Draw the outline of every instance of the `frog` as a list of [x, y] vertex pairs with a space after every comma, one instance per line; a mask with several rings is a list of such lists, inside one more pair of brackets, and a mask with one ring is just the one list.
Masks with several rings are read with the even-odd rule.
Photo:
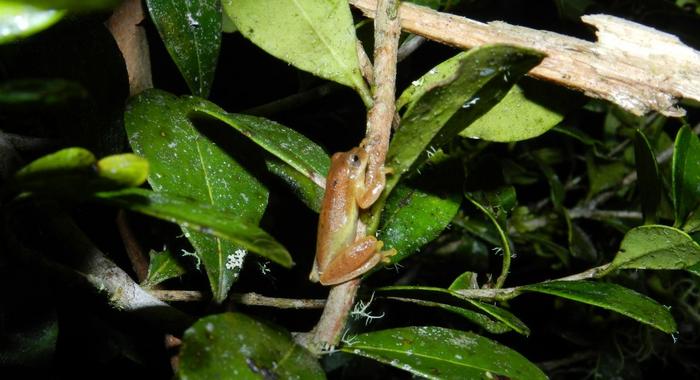
[[368, 155], [361, 145], [346, 152], [335, 153], [332, 158], [318, 223], [316, 253], [312, 271], [309, 276], [310, 280], [327, 286], [340, 284], [358, 277], [370, 270], [381, 262], [388, 263], [390, 257], [396, 254], [396, 249], [382, 251], [384, 243], [373, 236], [364, 236], [356, 239], [359, 217], [361, 209], [360, 202], [369, 190], [365, 184], [365, 177]]

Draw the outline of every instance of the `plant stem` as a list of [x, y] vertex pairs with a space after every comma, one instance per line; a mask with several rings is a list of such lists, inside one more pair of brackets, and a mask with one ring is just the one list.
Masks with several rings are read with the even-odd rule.
[[113, 36], [124, 58], [129, 78], [130, 95], [135, 95], [145, 90], [153, 87], [152, 79], [151, 66], [148, 43], [145, 30], [141, 24], [144, 19], [144, 14], [141, 0], [125, 0], [114, 10], [111, 16], [105, 23]]
[[[374, 188], [375, 192], [370, 198], [380, 195], [384, 187], [384, 161], [388, 147], [392, 123], [395, 113], [395, 86], [397, 54], [400, 25], [397, 12], [398, 6], [397, 0], [380, 0], [376, 13], [375, 24], [375, 41], [373, 78], [375, 82], [372, 106], [368, 113], [365, 143], [363, 147], [367, 153], [369, 158], [365, 182], [371, 189], [375, 183], [381, 183], [381, 187]], [[346, 326], [348, 316], [360, 284], [360, 278], [337, 285], [331, 289], [321, 318], [311, 333], [311, 343], [308, 335], [301, 335], [298, 340], [313, 352], [320, 353], [319, 348], [334, 346], [338, 344]], [[366, 229], [362, 222], [358, 221], [358, 237], [375, 233], [376, 225]]]
[[501, 241], [503, 252], [503, 257], [501, 273], [497, 279], [495, 284], [495, 288], [502, 288], [509, 273], [512, 255], [511, 245], [506, 232], [499, 223], [491, 211], [487, 209], [470, 196], [465, 194], [466, 197], [470, 202], [487, 216], [495, 227], [498, 232]]
[[231, 301], [237, 303], [247, 305], [273, 307], [283, 309], [314, 309], [323, 308], [327, 301], [324, 299], [299, 299], [277, 298], [263, 296], [256, 293], [244, 293], [242, 294], [232, 294]]
[[141, 283], [146, 279], [148, 275], [149, 263], [143, 252], [143, 250], [130, 227], [124, 210], [119, 210], [116, 219], [116, 223], [125, 248], [125, 250], [130, 261], [138, 282]]
[[10, 212], [6, 212], [4, 219], [5, 236], [9, 236], [7, 242], [11, 249], [22, 256], [23, 260], [30, 261], [32, 265], [38, 266], [44, 269], [51, 275], [57, 275], [57, 281], [65, 282], [78, 280], [82, 283], [87, 283], [97, 291], [104, 293], [108, 296], [112, 306], [117, 309], [140, 317], [153, 325], [164, 330], [179, 331], [187, 327], [194, 321], [192, 317], [152, 296], [131, 279], [128, 274], [105, 256], [75, 224], [71, 218], [65, 215], [57, 216], [42, 213], [40, 220], [44, 220], [49, 230], [70, 253], [69, 258], [71, 266], [60, 264], [48, 259], [42, 254], [26, 248], [15, 238], [11, 227]]
[[[522, 293], [522, 286], [517, 287], [485, 289], [465, 289], [459, 290], [456, 292], [465, 297], [470, 298], [483, 300], [506, 301], [514, 298], [518, 296]], [[549, 281], [576, 281], [602, 277], [608, 273], [609, 264], [604, 264], [604, 265], [592, 268], [583, 272], [576, 274]]]

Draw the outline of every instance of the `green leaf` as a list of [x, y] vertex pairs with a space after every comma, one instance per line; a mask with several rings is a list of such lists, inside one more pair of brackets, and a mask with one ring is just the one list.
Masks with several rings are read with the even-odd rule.
[[[251, 224], [257, 224], [261, 218], [267, 205], [268, 191], [249, 170], [256, 165], [255, 154], [236, 133], [225, 134], [214, 141], [207, 138], [200, 129], [195, 128], [187, 114], [191, 111], [188, 99], [179, 99], [163, 91], [149, 90], [132, 99], [128, 105], [125, 117], [125, 124], [133, 150], [148, 159], [151, 167], [151, 172], [148, 180], [155, 191], [164, 191], [189, 197], [210, 205], [235, 217], [246, 221]], [[227, 264], [227, 258], [233, 255], [242, 259], [244, 247], [203, 234], [185, 229], [185, 233], [204, 263], [215, 300], [219, 302], [223, 301], [241, 269], [240, 265]], [[222, 132], [230, 132], [225, 130], [216, 130]]]
[[562, 88], [544, 84], [539, 82], [531, 82], [521, 81], [522, 83], [512, 87], [501, 101], [458, 134], [464, 137], [482, 139], [487, 141], [506, 142], [520, 141], [536, 137], [546, 132], [558, 124], [563, 120], [565, 112], [577, 105], [572, 99], [571, 94]]
[[674, 333], [677, 329], [676, 324], [668, 309], [650, 298], [627, 288], [615, 284], [589, 281], [552, 281], [520, 287], [522, 290], [548, 294], [592, 305], [617, 312], [658, 329], [667, 333]]
[[587, 196], [588, 199], [605, 190], [611, 188], [619, 187], [628, 170], [624, 162], [620, 161], [604, 164], [597, 164], [591, 154], [586, 159], [587, 167], [587, 174], [589, 181], [589, 190]]
[[700, 277], [700, 264], [697, 264], [686, 268], [687, 271], [692, 274], [696, 276]]
[[490, 333], [496, 334], [500, 334], [508, 332], [512, 330], [510, 327], [498, 321], [496, 321], [481, 313], [475, 311], [460, 307], [444, 303], [430, 301], [410, 298], [396, 297], [386, 297], [389, 299], [415, 304], [423, 306], [439, 308], [461, 316], [475, 324], [483, 328]]
[[19, 170], [15, 175], [14, 180], [21, 184], [42, 180], [52, 176], [60, 176], [68, 173], [79, 172], [86, 172], [91, 170], [96, 161], [95, 156], [87, 150], [78, 147], [66, 148], [39, 158], [33, 161]]
[[112, 183], [121, 185], [123, 187], [135, 187], [139, 186], [145, 182], [148, 175], [149, 164], [147, 160], [134, 154], [127, 153], [116, 155], [108, 156], [100, 160], [96, 164], [96, 168], [99, 176], [108, 180]]
[[657, 162], [653, 151], [651, 145], [642, 131], [636, 129], [634, 142], [635, 162], [637, 173], [637, 188], [641, 197], [642, 210], [645, 224], [653, 224], [657, 222], [658, 218], [657, 213], [661, 199], [661, 181]]
[[325, 189], [317, 184], [325, 182], [325, 178], [330, 166], [330, 158], [320, 146], [294, 130], [267, 119], [248, 115], [228, 113], [214, 104], [203, 99], [195, 98], [189, 98], [189, 106], [192, 110], [190, 116], [211, 118], [222, 122], [232, 127], [271, 154], [265, 160], [268, 170], [279, 177], [290, 186], [295, 194], [311, 209], [319, 212]]
[[459, 292], [442, 288], [421, 286], [387, 286], [376, 289], [380, 292], [392, 294], [395, 293], [409, 293], [412, 299], [420, 299], [429, 298], [433, 301], [438, 301], [444, 304], [451, 304], [451, 301], [458, 300], [465, 302], [480, 311], [489, 315], [494, 319], [504, 324], [514, 331], [527, 336], [530, 332], [529, 328], [513, 314], [506, 310], [498, 307], [463, 296]]
[[[181, 196], [135, 188], [116, 191], [104, 192], [98, 192], [92, 195], [94, 200], [179, 224], [186, 229], [228, 240], [243, 248], [288, 268], [294, 264], [288, 251], [271, 236], [255, 224], [244, 219], [218, 210], [208, 205]], [[222, 271], [232, 271], [225, 261], [237, 260], [235, 252], [228, 252], [227, 256], [222, 258]]]
[[0, 1], [0, 44], [4, 44], [27, 37], [48, 28], [56, 23], [64, 16], [65, 12], [60, 10], [52, 9], [44, 9], [32, 5], [9, 1]]
[[289, 63], [302, 70], [353, 88], [359, 93], [366, 105], [372, 104], [371, 94], [362, 77], [357, 56], [355, 31], [348, 3], [344, 0], [277, 0], [272, 6], [269, 2], [256, 0], [223, 0], [223, 8], [234, 22], [238, 30], [255, 44], [270, 54]]
[[61, 79], [18, 79], [0, 83], [0, 104], [5, 106], [24, 107], [44, 107], [67, 104], [74, 100], [83, 99], [87, 98], [87, 92], [84, 87], [75, 82]]
[[689, 213], [697, 207], [700, 201], [700, 164], [700, 140], [687, 125], [681, 128], [677, 134], [674, 146], [672, 164], [672, 196], [674, 205], [675, 217], [675, 225], [680, 226], [684, 223]]
[[370, 358], [407, 371], [415, 375], [433, 379], [479, 379], [501, 377], [532, 380], [539, 379], [547, 379], [546, 375], [536, 366], [518, 353], [496, 342], [472, 333], [438, 327], [419, 327], [413, 326], [366, 333], [357, 336], [352, 344], [342, 347], [341, 351]]
[[307, 176], [280, 160], [272, 157], [266, 160], [266, 166], [269, 171], [280, 178], [290, 187], [292, 191], [307, 207], [316, 212], [320, 212], [325, 189], [314, 182]]
[[234, 33], [238, 32], [238, 30], [235, 25], [233, 21], [230, 17], [226, 11], [222, 12], [222, 32], [227, 33]]
[[185, 273], [186, 273], [186, 269], [181, 263], [179, 258], [169, 250], [166, 250], [159, 252], [152, 250], [148, 253], [150, 259], [147, 277], [144, 281], [142, 285], [146, 287], [152, 287], [166, 280], [179, 277]]
[[179, 69], [192, 93], [199, 96], [208, 97], [216, 68], [221, 44], [222, 14], [220, 2], [216, 0], [147, 0], [147, 5], [153, 21], [171, 57]]
[[474, 272], [468, 271], [463, 273], [455, 279], [447, 290], [454, 291], [465, 289], [477, 289], [478, 285], [477, 278], [478, 274]]
[[[385, 205], [382, 216], [382, 225], [379, 231], [379, 239], [384, 242], [386, 248], [393, 248], [397, 250], [397, 254], [391, 257], [391, 263], [396, 263], [417, 252], [422, 247], [437, 237], [449, 224], [459, 209], [461, 201], [459, 190], [461, 186], [460, 181], [453, 181], [457, 176], [441, 176], [437, 175], [425, 180], [416, 181], [398, 186], [390, 195]], [[438, 178], [448, 179], [447, 182]]]
[[54, 197], [79, 199], [93, 192], [138, 186], [144, 182], [148, 173], [148, 162], [142, 158], [132, 154], [125, 154], [109, 156], [97, 161], [92, 153], [82, 148], [67, 148], [42, 157], [32, 162], [19, 170], [4, 191], [8, 193], [13, 192], [35, 192]]
[[675, 228], [661, 225], [648, 225], [634, 228], [627, 232], [620, 246], [620, 250], [606, 271], [607, 272], [617, 269], [683, 269], [696, 264], [700, 261], [700, 245], [684, 232]]
[[398, 102], [409, 105], [402, 119], [402, 126], [393, 137], [387, 156], [387, 164], [396, 172], [387, 180], [387, 191], [391, 191], [400, 177], [427, 157], [427, 150], [438, 147], [452, 138], [468, 125], [486, 112], [504, 96], [515, 82], [531, 68], [540, 62], [542, 56], [534, 51], [502, 45], [491, 45], [477, 48], [461, 53], [440, 65], [456, 65], [455, 69], [446, 70], [437, 69], [415, 82], [417, 89], [410, 90], [410, 95], [402, 95]]
[[191, 115], [199, 116], [201, 115], [218, 120], [232, 127], [274, 156], [278, 158], [311, 180], [317, 182], [325, 180], [326, 175], [330, 167], [330, 160], [328, 156], [320, 146], [301, 134], [276, 122], [260, 117], [241, 114], [228, 113], [214, 104], [205, 100], [196, 98], [190, 98], [188, 106], [192, 109]]
[[80, 12], [103, 10], [111, 9], [120, 3], [123, 0], [6, 0], [3, 2], [12, 3], [18, 3], [25, 4], [40, 8], [49, 8], [64, 9], [72, 11], [82, 11]]
[[325, 379], [325, 375], [316, 358], [304, 348], [294, 343], [290, 334], [282, 329], [268, 325], [240, 313], [228, 313], [204, 317], [184, 332], [183, 342], [179, 357], [180, 361], [178, 376], [180, 380], [215, 379], [223, 380], [272, 379]]

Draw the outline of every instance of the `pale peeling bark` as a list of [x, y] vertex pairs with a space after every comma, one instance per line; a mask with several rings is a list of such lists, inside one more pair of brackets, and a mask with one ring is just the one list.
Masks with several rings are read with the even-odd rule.
[[[582, 92], [591, 97], [604, 99], [614, 103], [634, 114], [641, 115], [651, 111], [657, 111], [667, 116], [676, 117], [683, 116], [685, 111], [675, 106], [676, 100], [682, 98], [700, 101], [700, 53], [682, 44], [677, 37], [630, 21], [607, 15], [591, 15], [582, 17], [582, 21], [597, 28], [598, 42], [591, 42], [551, 32], [511, 25], [498, 21], [484, 23], [403, 2], [399, 10], [401, 25], [404, 30], [438, 42], [461, 48], [467, 48], [487, 44], [501, 43], [535, 49], [546, 53], [547, 57], [528, 74], [533, 77], [553, 82]], [[374, 17], [377, 0], [349, 0], [349, 3], [361, 10], [368, 17]]]

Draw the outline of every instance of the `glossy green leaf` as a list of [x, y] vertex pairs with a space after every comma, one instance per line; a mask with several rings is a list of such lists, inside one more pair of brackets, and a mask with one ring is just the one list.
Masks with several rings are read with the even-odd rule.
[[170, 55], [183, 76], [191, 92], [196, 95], [205, 97], [209, 95], [217, 64], [221, 42], [222, 20], [222, 12], [220, 2], [216, 0], [147, 0], [146, 2], [152, 19]]
[[500, 322], [496, 321], [481, 313], [461, 307], [443, 303], [411, 298], [397, 297], [386, 297], [389, 299], [416, 304], [421, 306], [439, 308], [447, 311], [451, 313], [459, 315], [473, 323], [483, 328], [488, 332], [494, 334], [500, 334], [508, 332], [512, 330], [510, 327]]
[[387, 187], [389, 192], [404, 173], [414, 168], [426, 158], [431, 147], [436, 148], [448, 141], [497, 103], [517, 80], [540, 61], [542, 56], [534, 51], [502, 45], [494, 45], [475, 48], [451, 58], [449, 64], [457, 67], [450, 70], [437, 70], [414, 82], [417, 86], [410, 95], [402, 95], [399, 101], [409, 105], [402, 118], [402, 126], [394, 135], [387, 156], [387, 164], [395, 170], [395, 174], [388, 178]]
[[386, 203], [382, 216], [382, 225], [379, 231], [379, 240], [383, 241], [386, 248], [393, 248], [397, 250], [397, 254], [391, 257], [391, 262], [396, 263], [417, 252], [422, 247], [437, 237], [449, 224], [459, 209], [461, 198], [453, 186], [448, 185], [442, 188], [435, 179], [439, 177], [431, 177], [434, 183], [430, 187], [422, 186], [416, 183], [398, 186], [391, 194]]
[[145, 182], [149, 171], [149, 165], [147, 160], [134, 154], [127, 153], [116, 155], [108, 156], [100, 160], [96, 164], [96, 168], [99, 176], [124, 187], [135, 187], [139, 186]]
[[221, 380], [274, 379], [325, 379], [325, 374], [314, 356], [304, 348], [294, 343], [290, 334], [280, 328], [271, 326], [239, 313], [227, 313], [204, 317], [198, 321], [184, 333], [182, 346], [179, 357], [180, 361], [178, 376], [179, 380], [217, 379]]
[[688, 272], [696, 276], [700, 277], [700, 264], [696, 264], [685, 269], [688, 271]]
[[316, 212], [320, 212], [322, 201], [324, 195], [325, 189], [314, 182], [307, 176], [280, 160], [272, 157], [266, 160], [266, 166], [269, 171], [284, 181], [290, 187], [292, 191], [307, 207]]
[[546, 132], [558, 124], [563, 120], [565, 112], [576, 106], [576, 102], [571, 101], [572, 96], [562, 88], [557, 88], [553, 86], [534, 82], [528, 82], [513, 86], [503, 99], [486, 113], [460, 132], [461, 136], [471, 138], [481, 139], [489, 141], [504, 142], [520, 141], [536, 137]]
[[148, 162], [144, 159], [133, 154], [125, 154], [109, 156], [97, 161], [92, 153], [82, 148], [67, 148], [42, 157], [25, 166], [16, 173], [7, 191], [25, 191], [42, 193], [48, 196], [79, 199], [93, 192], [138, 186], [144, 182], [148, 173]]
[[142, 285], [146, 287], [152, 287], [162, 282], [170, 279], [179, 277], [187, 272], [182, 264], [179, 257], [167, 249], [159, 253], [153, 249], [149, 253], [149, 266], [147, 276]]
[[330, 160], [328, 156], [320, 146], [301, 134], [276, 122], [260, 117], [241, 114], [228, 113], [214, 104], [205, 100], [191, 97], [188, 105], [192, 111], [190, 115], [211, 117], [232, 127], [271, 154], [289, 165], [312, 181], [324, 181], [330, 166]]
[[48, 9], [18, 2], [8, 1], [0, 1], [0, 44], [3, 44], [27, 37], [48, 28], [57, 22], [64, 16], [65, 12], [57, 9]]
[[8, 3], [20, 3], [30, 5], [41, 8], [51, 8], [64, 9], [72, 11], [93, 11], [110, 9], [119, 4], [123, 0], [4, 0]]
[[78, 147], [66, 148], [39, 158], [26, 165], [15, 174], [15, 181], [22, 183], [36, 180], [40, 180], [48, 176], [52, 176], [79, 171], [82, 172], [91, 170], [96, 161], [95, 156], [87, 150]]
[[528, 380], [547, 379], [546, 375], [535, 365], [518, 353], [496, 342], [472, 333], [438, 327], [417, 327], [413, 326], [366, 333], [355, 337], [353, 343], [340, 348], [345, 352], [370, 358], [430, 379], [484, 379], [500, 377]]
[[[147, 158], [152, 169], [148, 180], [155, 191], [163, 191], [189, 197], [210, 205], [231, 215], [254, 224], [258, 223], [266, 208], [268, 191], [249, 170], [256, 162], [251, 162], [255, 156], [236, 133], [228, 134], [214, 142], [207, 138], [187, 117], [190, 111], [188, 99], [180, 99], [163, 91], [149, 90], [132, 99], [128, 105], [125, 117], [125, 124], [131, 145], [135, 152]], [[215, 300], [219, 302], [224, 300], [230, 287], [237, 277], [245, 254], [243, 247], [214, 237], [185, 229], [185, 233], [203, 262], [209, 278]], [[232, 255], [239, 259], [232, 262], [226, 260]]]
[[[94, 200], [151, 216], [171, 222], [179, 224], [188, 231], [194, 231], [230, 241], [243, 249], [248, 250], [279, 264], [285, 267], [291, 267], [293, 263], [289, 252], [271, 236], [255, 224], [239, 216], [223, 212], [206, 204], [198, 202], [188, 198], [163, 192], [156, 192], [135, 188], [116, 191], [104, 192], [98, 192], [93, 195]], [[222, 258], [224, 271], [233, 271], [234, 263], [240, 259], [238, 252], [232, 251], [226, 252], [226, 256]]]
[[87, 98], [87, 91], [79, 84], [75, 82], [61, 79], [19, 79], [4, 82], [0, 84], [0, 104], [6, 106], [21, 106], [28, 107], [32, 106], [39, 107], [46, 106], [61, 105], [69, 103], [70, 101]]
[[618, 269], [682, 269], [697, 264], [700, 260], [700, 245], [684, 232], [675, 228], [661, 225], [648, 225], [634, 228], [628, 231], [620, 245], [620, 249], [607, 271]]
[[675, 226], [681, 226], [691, 211], [698, 207], [700, 203], [700, 159], [700, 141], [698, 138], [688, 126], [683, 126], [677, 134], [674, 146], [672, 164], [672, 197], [674, 205], [675, 217]]
[[399, 295], [403, 298], [409, 298], [406, 294], [410, 295], [412, 299], [429, 299], [434, 302], [439, 302], [445, 304], [452, 304], [454, 300], [459, 300], [465, 302], [475, 309], [488, 315], [495, 320], [500, 322], [517, 332], [527, 336], [530, 332], [529, 328], [513, 314], [506, 310], [471, 298], [466, 297], [459, 292], [442, 288], [421, 286], [387, 286], [376, 289], [383, 294]]
[[590, 281], [552, 281], [520, 287], [524, 291], [529, 291], [553, 295], [564, 298], [614, 311], [656, 328], [667, 333], [674, 333], [677, 329], [676, 324], [668, 309], [650, 298], [627, 288], [615, 284]]
[[637, 188], [640, 195], [645, 224], [654, 224], [658, 219], [657, 212], [661, 199], [661, 189], [662, 185], [657, 162], [654, 153], [650, 144], [643, 132], [638, 129], [635, 133], [634, 146], [635, 162], [637, 173]]
[[474, 272], [468, 271], [463, 273], [455, 279], [449, 287], [448, 290], [453, 291], [465, 289], [476, 289], [480, 286], [478, 286], [477, 278], [478, 274]]
[[362, 77], [357, 56], [355, 31], [348, 3], [343, 0], [276, 0], [272, 1], [246, 0], [223, 0], [224, 9], [234, 22], [238, 30], [255, 44], [270, 54], [295, 66], [300, 69], [353, 88], [360, 94], [366, 104], [371, 104], [371, 94]]
[[600, 164], [596, 162], [592, 156], [588, 156], [586, 161], [587, 165], [587, 174], [589, 182], [589, 190], [587, 196], [589, 199], [601, 192], [607, 189], [619, 187], [623, 179], [628, 173], [628, 169], [623, 161], [618, 161], [608, 163]]
[[222, 32], [227, 33], [234, 33], [238, 32], [238, 30], [235, 25], [233, 21], [228, 14], [228, 12], [223, 11], [222, 14]]

